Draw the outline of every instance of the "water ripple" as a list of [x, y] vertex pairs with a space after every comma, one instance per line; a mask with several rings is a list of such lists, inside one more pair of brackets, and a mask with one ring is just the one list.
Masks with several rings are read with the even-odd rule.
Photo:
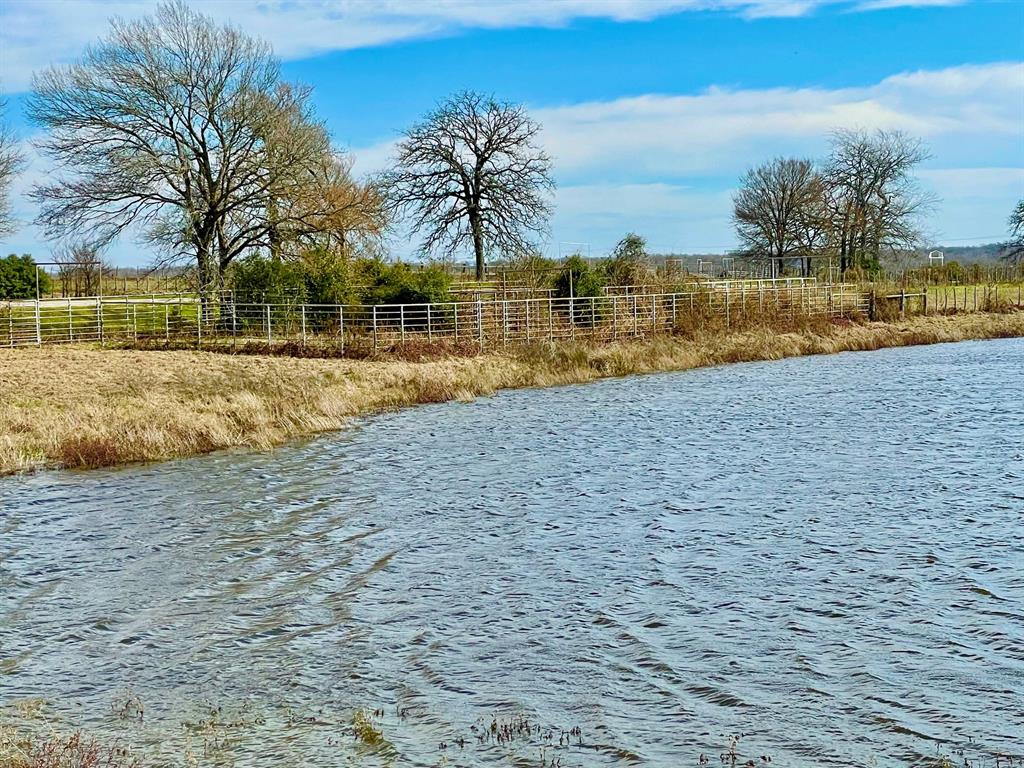
[[[27, 696], [45, 696], [79, 720], [103, 728], [112, 697], [129, 686], [150, 705], [149, 739], [162, 742], [199, 701], [210, 699], [299, 712], [357, 706], [398, 708], [387, 735], [403, 765], [436, 765], [439, 742], [501, 715], [582, 728], [581, 745], [563, 764], [676, 766], [721, 753], [727, 735], [743, 733], [744, 747], [781, 765], [916, 765], [967, 742], [982, 759], [1024, 750], [1024, 341], [1008, 340], [746, 365], [611, 381], [575, 388], [511, 392], [477, 402], [431, 406], [366, 420], [353, 430], [263, 455], [225, 454], [159, 465], [85, 474], [53, 473], [0, 481], [0, 703]], [[310, 727], [266, 736], [262, 751], [242, 756], [239, 765], [266, 765], [267, 755], [303, 756], [304, 764], [334, 765], [334, 755], [312, 717]], [[525, 754], [481, 741], [471, 764], [520, 765]]]

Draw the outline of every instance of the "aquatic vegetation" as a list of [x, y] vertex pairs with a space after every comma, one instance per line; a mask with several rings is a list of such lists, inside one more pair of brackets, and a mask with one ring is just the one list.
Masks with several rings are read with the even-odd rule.
[[365, 712], [364, 710], [358, 709], [353, 712], [352, 719], [352, 727], [356, 738], [364, 744], [375, 747], [380, 746], [386, 743], [382, 731]]
[[53, 733], [46, 735], [35, 735], [3, 725], [0, 729], [0, 764], [6, 768], [141, 768], [141, 764], [130, 748], [114, 743], [106, 743], [84, 736], [79, 730], [66, 736]]

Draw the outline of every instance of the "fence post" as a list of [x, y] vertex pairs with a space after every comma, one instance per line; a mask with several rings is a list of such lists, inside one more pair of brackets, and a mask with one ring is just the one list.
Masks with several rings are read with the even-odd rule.
[[8, 311], [9, 340], [9, 344], [12, 349], [15, 345], [14, 338], [13, 315], [13, 303], [9, 300], [7, 309]]
[[638, 330], [638, 315], [637, 298], [636, 294], [632, 294], [632, 304], [633, 326], [633, 335], [635, 336], [639, 335]]
[[102, 346], [104, 341], [103, 308], [102, 301], [98, 296], [96, 300], [97, 312], [97, 319], [99, 340]]
[[484, 339], [482, 317], [482, 302], [478, 297], [477, 304], [477, 325], [479, 346], [481, 351], [483, 351], [484, 345]]
[[202, 340], [202, 321], [205, 308], [201, 300], [197, 313], [197, 348], [201, 348]]
[[344, 319], [343, 306], [339, 305], [339, 330], [340, 350], [342, 355], [344, 355], [344, 349], [345, 345], [344, 336]]
[[405, 335], [404, 312], [404, 304], [399, 305], [400, 315], [400, 339], [403, 344], [405, 341]]
[[617, 321], [617, 296], [613, 294], [611, 297], [612, 305], [612, 314], [613, 336], [613, 340], [617, 339], [618, 324]]
[[71, 300], [72, 299], [68, 298], [67, 303], [68, 308], [69, 330], [69, 341], [72, 342], [74, 341], [73, 330], [73, 318]]
[[306, 309], [305, 304], [300, 305], [301, 321], [301, 342], [304, 347], [307, 339], [306, 328]]
[[41, 346], [41, 313], [40, 300], [37, 298], [35, 302], [35, 320], [36, 342], [38, 346]]
[[726, 282], [725, 287], [726, 289], [725, 294], [726, 298], [725, 307], [725, 313], [727, 328], [731, 326], [730, 319], [730, 297], [729, 284], [730, 283]]
[[549, 293], [548, 303], [549, 333], [549, 341], [553, 341], [553, 307], [552, 298]]
[[169, 341], [169, 305], [165, 303], [163, 304], [164, 309], [165, 341]]
[[372, 329], [373, 347], [375, 353], [378, 347], [377, 311], [377, 305], [372, 305]]
[[270, 304], [265, 304], [265, 314], [266, 332], [268, 345], [272, 344], [271, 317], [271, 309]]
[[526, 334], [526, 339], [529, 344], [530, 340], [530, 307], [532, 300], [528, 298], [525, 302], [525, 312]]

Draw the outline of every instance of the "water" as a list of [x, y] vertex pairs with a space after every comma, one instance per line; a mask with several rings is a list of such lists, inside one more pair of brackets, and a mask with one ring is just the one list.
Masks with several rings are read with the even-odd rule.
[[[941, 754], [993, 766], [996, 753], [1024, 756], [1024, 340], [1005, 340], [801, 359], [607, 381], [580, 387], [511, 392], [470, 403], [429, 406], [365, 420], [352, 430], [266, 454], [227, 454], [115, 471], [45, 474], [0, 482], [0, 703], [43, 696], [53, 716], [181, 755], [185, 749], [219, 755], [202, 718], [242, 723], [222, 731], [237, 740], [223, 751], [239, 765], [336, 765], [353, 754], [369, 765], [533, 765], [559, 757], [563, 766], [696, 765], [702, 752], [718, 763], [732, 733], [744, 760], [765, 755], [782, 766], [925, 765]], [[352, 746], [351, 708], [381, 709], [385, 747]], [[502, 743], [477, 737], [493, 721], [518, 715], [553, 731], [533, 733]], [[115, 713], [130, 694], [144, 702], [144, 722]], [[581, 728], [566, 747], [560, 729]]]

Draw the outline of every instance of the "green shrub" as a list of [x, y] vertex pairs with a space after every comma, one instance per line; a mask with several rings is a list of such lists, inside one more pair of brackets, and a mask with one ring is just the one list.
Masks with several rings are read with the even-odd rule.
[[314, 249], [304, 254], [300, 267], [305, 288], [306, 302], [312, 304], [348, 304], [357, 303], [358, 297], [354, 283], [354, 267], [350, 260], [323, 249]]
[[270, 258], [253, 254], [234, 263], [229, 276], [230, 284], [239, 303], [265, 303], [280, 304], [303, 303], [307, 300], [305, 275], [301, 265], [276, 258]]
[[[6, 258], [0, 259], [0, 300], [9, 299], [27, 299], [36, 297], [36, 289], [37, 269], [34, 259], [29, 255], [18, 256], [10, 253]], [[46, 295], [51, 289], [51, 278], [41, 269], [38, 274], [39, 295]]]
[[361, 303], [374, 305], [383, 304], [421, 304], [446, 302], [451, 300], [450, 293], [451, 277], [449, 273], [442, 265], [432, 264], [416, 269], [405, 263], [388, 263], [377, 259], [360, 262], [360, 281], [364, 284], [359, 297]]
[[572, 296], [581, 297], [601, 296], [604, 285], [603, 275], [597, 270], [579, 254], [574, 254], [564, 261], [560, 272], [556, 278], [554, 286], [556, 296], [563, 298]]

